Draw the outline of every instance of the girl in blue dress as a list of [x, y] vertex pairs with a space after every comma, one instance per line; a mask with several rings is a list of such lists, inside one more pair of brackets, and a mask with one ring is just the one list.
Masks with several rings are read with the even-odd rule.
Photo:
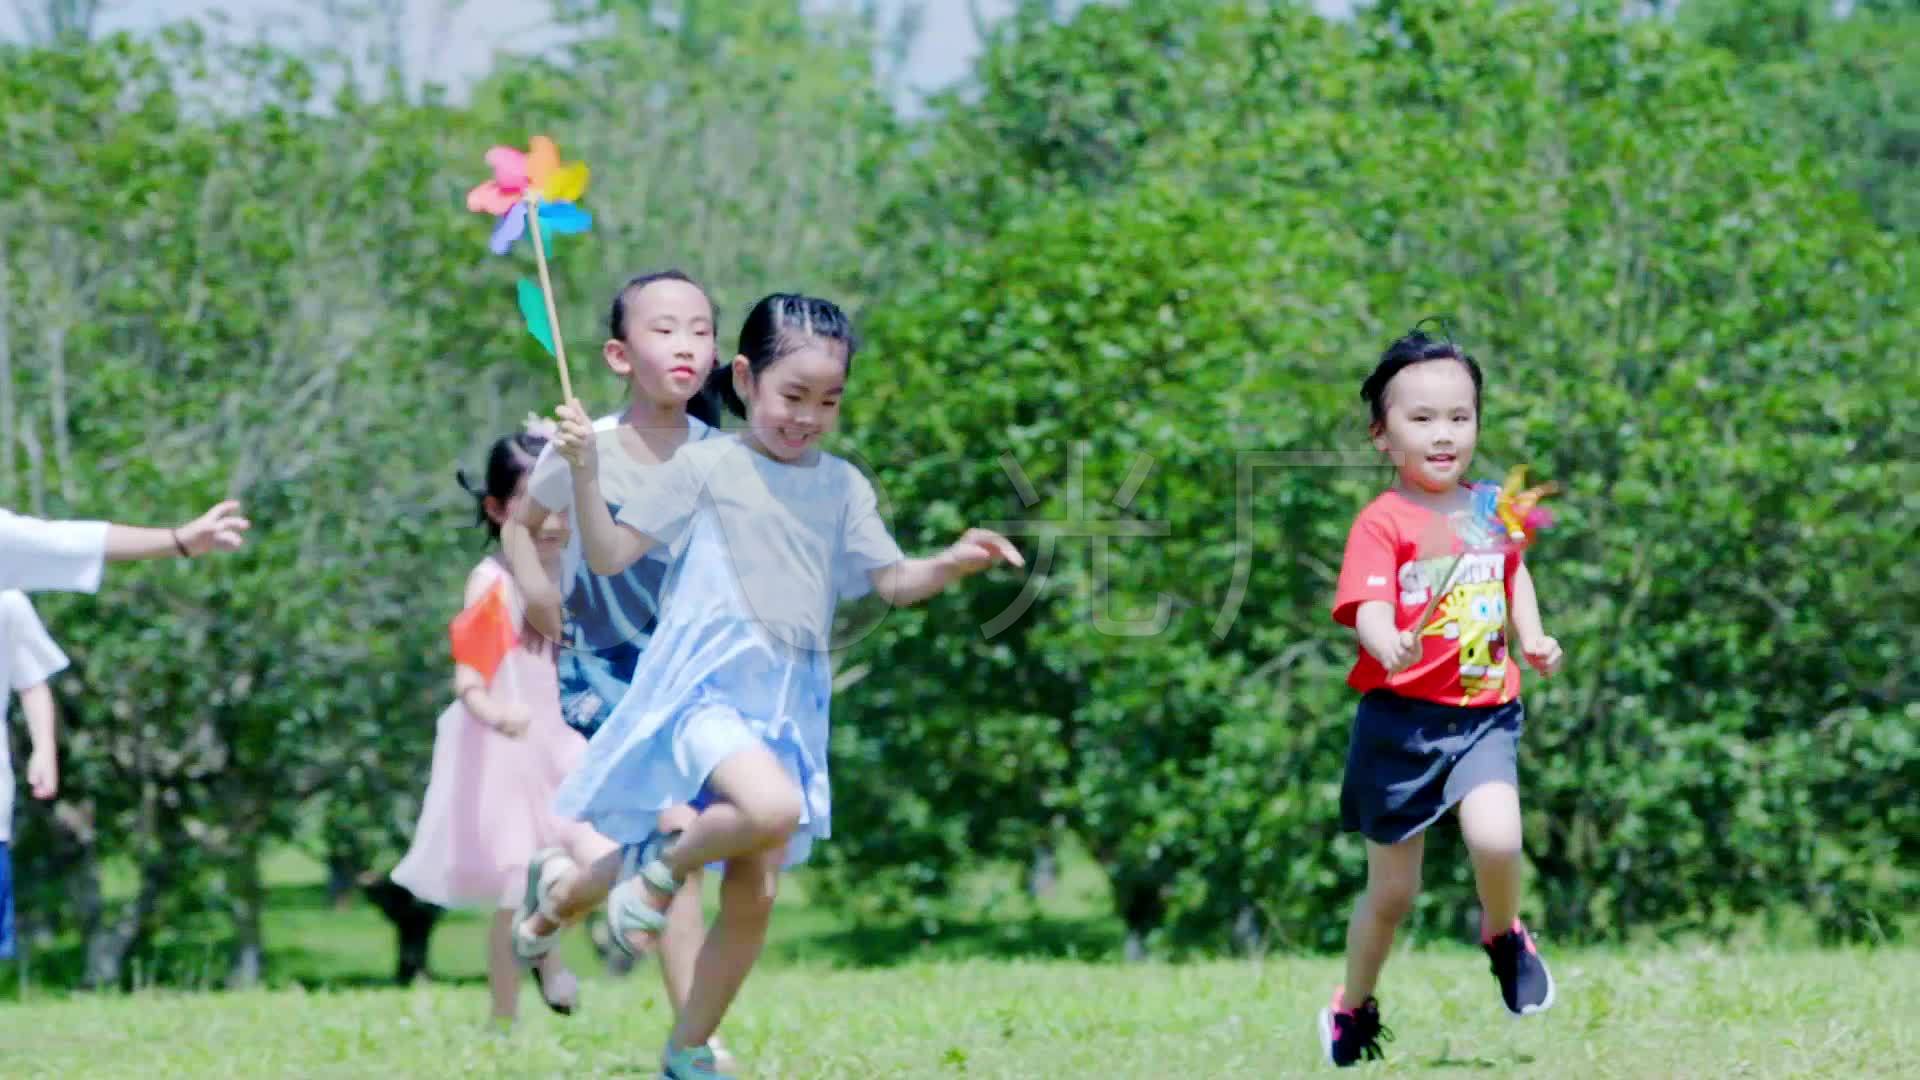
[[[827, 754], [833, 614], [838, 601], [876, 592], [892, 604], [916, 603], [997, 562], [1024, 563], [1004, 536], [973, 528], [937, 556], [906, 559], [881, 519], [873, 486], [852, 464], [818, 448], [835, 424], [856, 346], [847, 317], [828, 300], [778, 293], [756, 304], [741, 331], [739, 356], [715, 377], [728, 407], [749, 422], [746, 431], [690, 444], [650, 473], [644, 493], [623, 503], [616, 522], [598, 490], [591, 421], [575, 402], [562, 407], [556, 449], [571, 463], [578, 529], [588, 563], [596, 574], [616, 574], [657, 546], [672, 558], [663, 612], [627, 695], [592, 739], [585, 759], [558, 793], [556, 807], [628, 847], [634, 875], [609, 898], [609, 918], [618, 932], [659, 933], [670, 901], [689, 874], [710, 863], [724, 863], [721, 906], [664, 1053], [664, 1076], [673, 1080], [710, 1080], [721, 1075], [706, 1044], [755, 962], [765, 940], [780, 870], [805, 860], [813, 842], [829, 834], [831, 800]], [[576, 873], [545, 874], [536, 867], [528, 875], [544, 912], [569, 915]], [[662, 835], [654, 828], [661, 810], [686, 802], [700, 810], [683, 831]]]

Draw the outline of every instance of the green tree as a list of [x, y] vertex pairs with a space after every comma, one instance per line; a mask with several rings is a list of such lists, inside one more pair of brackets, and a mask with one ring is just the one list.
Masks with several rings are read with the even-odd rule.
[[[4, 461], [7, 495], [54, 514], [168, 516], [226, 493], [245, 499], [258, 522], [249, 554], [189, 575], [171, 567], [131, 567], [99, 598], [48, 599], [45, 614], [77, 662], [61, 689], [69, 731], [65, 834], [45, 833], [40, 867], [74, 865], [76, 873], [36, 875], [47, 891], [27, 909], [67, 918], [86, 936], [88, 981], [110, 982], [150, 931], [233, 927], [233, 978], [247, 983], [260, 971], [258, 859], [263, 845], [292, 838], [317, 796], [343, 794], [368, 771], [417, 779], [445, 681], [435, 623], [455, 602], [424, 603], [389, 582], [439, 583], [428, 595], [452, 598], [463, 566], [451, 467], [482, 433], [508, 422], [486, 365], [473, 360], [475, 328], [458, 313], [482, 309], [472, 262], [433, 265], [418, 256], [473, 244], [439, 153], [455, 126], [434, 111], [341, 98], [320, 105], [304, 66], [265, 50], [227, 51], [188, 34], [150, 45], [123, 38], [59, 51], [15, 51], [6, 67], [9, 221], [5, 271], [31, 303], [9, 306], [6, 425], [30, 454]], [[102, 901], [97, 882], [77, 883], [110, 858], [130, 860], [138, 882], [125, 903]], [[94, 900], [68, 912], [44, 899], [69, 889]], [[252, 106], [238, 115], [209, 107], [214, 92]], [[221, 70], [219, 86], [180, 76]], [[447, 309], [430, 321], [417, 302]]]
[[[874, 85], [872, 18], [803, 18], [799, 5], [744, 0], [732, 6], [606, 5], [565, 57], [508, 62], [465, 107], [366, 95], [342, 62], [217, 44], [190, 27], [150, 41], [121, 37], [0, 53], [0, 129], [6, 136], [0, 230], [0, 501], [51, 514], [166, 518], [227, 493], [244, 499], [257, 525], [247, 553], [213, 567], [128, 567], [99, 598], [48, 598], [43, 613], [77, 662], [59, 686], [66, 718], [66, 793], [51, 814], [26, 813], [19, 846], [24, 912], [85, 942], [78, 976], [97, 985], [123, 979], [131, 955], [152, 978], [191, 977], [207, 943], [231, 944], [230, 978], [243, 985], [262, 971], [260, 854], [288, 841], [308, 847], [343, 878], [381, 866], [411, 827], [450, 673], [444, 634], [464, 574], [485, 550], [452, 470], [557, 397], [548, 363], [526, 336], [509, 298], [516, 267], [483, 253], [486, 224], [462, 208], [486, 147], [544, 131], [595, 168], [595, 231], [566, 246], [554, 269], [583, 397], [611, 407], [611, 385], [590, 380], [607, 295], [633, 269], [678, 262], [705, 275], [723, 299], [794, 285], [846, 296], [860, 275], [859, 221], [886, 177], [893, 122]], [[104, 869], [131, 867], [129, 895], [102, 887]]]

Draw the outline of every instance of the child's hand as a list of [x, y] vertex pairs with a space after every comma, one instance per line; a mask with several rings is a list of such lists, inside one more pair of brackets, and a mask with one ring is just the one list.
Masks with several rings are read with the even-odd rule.
[[242, 504], [234, 500], [226, 500], [217, 504], [199, 517], [174, 529], [175, 535], [180, 545], [193, 557], [213, 551], [237, 551], [244, 543], [244, 534], [250, 526], [250, 521], [238, 515]]
[[518, 739], [525, 734], [530, 724], [531, 716], [529, 708], [519, 701], [501, 702], [493, 719], [493, 725], [497, 731], [510, 738]]
[[1389, 674], [1397, 674], [1409, 667], [1420, 657], [1422, 651], [1418, 637], [1412, 630], [1395, 632], [1391, 637], [1382, 638], [1377, 647], [1370, 645], [1369, 649]]
[[1522, 641], [1521, 646], [1522, 653], [1528, 663], [1543, 676], [1551, 676], [1560, 669], [1563, 657], [1561, 647], [1554, 637], [1542, 634]]
[[557, 408], [558, 430], [553, 439], [555, 450], [577, 471], [593, 473], [597, 470], [597, 454], [593, 452], [595, 443], [592, 421], [587, 416], [578, 399], [573, 399]]
[[58, 794], [58, 768], [56, 755], [50, 750], [34, 752], [30, 757], [27, 767], [27, 780], [35, 799], [50, 800]]
[[1391, 657], [1385, 665], [1391, 674], [1398, 674], [1414, 664], [1420, 657], [1423, 651], [1418, 635], [1412, 630], [1398, 632], [1394, 640]]
[[990, 530], [971, 528], [942, 554], [941, 558], [949, 568], [953, 579], [965, 577], [979, 572], [998, 562], [1005, 562], [1017, 567], [1024, 566], [1024, 559], [1016, 547], [1006, 538]]

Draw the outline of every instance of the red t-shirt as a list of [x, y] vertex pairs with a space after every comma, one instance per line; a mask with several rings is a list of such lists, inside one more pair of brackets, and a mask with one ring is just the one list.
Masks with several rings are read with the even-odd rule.
[[1363, 645], [1347, 684], [1363, 693], [1382, 687], [1406, 697], [1457, 706], [1487, 706], [1508, 703], [1520, 693], [1519, 667], [1508, 654], [1506, 630], [1514, 580], [1522, 561], [1519, 552], [1466, 554], [1454, 569], [1454, 559], [1463, 547], [1442, 516], [1391, 490], [1374, 499], [1357, 517], [1348, 538], [1332, 610], [1335, 621], [1352, 628], [1361, 604], [1378, 600], [1394, 605], [1396, 628], [1408, 631], [1426, 608], [1433, 593], [1453, 568], [1452, 582], [1420, 637], [1421, 654], [1409, 668], [1391, 676]]

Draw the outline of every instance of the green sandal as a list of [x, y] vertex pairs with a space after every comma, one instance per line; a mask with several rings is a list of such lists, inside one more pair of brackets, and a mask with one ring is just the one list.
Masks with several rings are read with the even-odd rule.
[[559, 878], [574, 865], [560, 848], [547, 848], [539, 851], [530, 859], [527, 869], [525, 891], [520, 905], [516, 910], [512, 933], [512, 948], [517, 959], [529, 965], [552, 951], [560, 940], [559, 928], [546, 935], [536, 935], [525, 929], [525, 923], [537, 912], [545, 916], [557, 926], [562, 922], [551, 908], [550, 895]]
[[633, 933], [649, 934], [656, 937], [664, 931], [667, 922], [665, 912], [650, 905], [644, 895], [645, 889], [650, 889], [671, 901], [681, 885], [659, 856], [682, 834], [676, 830], [668, 833], [654, 832], [643, 841], [627, 850], [623, 870], [627, 875], [608, 896], [606, 908], [609, 936], [617, 948], [630, 957], [638, 955], [627, 935]]
[[670, 1045], [663, 1056], [661, 1079], [666, 1080], [735, 1080], [730, 1074], [720, 1072], [714, 1050], [704, 1045], [675, 1051]]

